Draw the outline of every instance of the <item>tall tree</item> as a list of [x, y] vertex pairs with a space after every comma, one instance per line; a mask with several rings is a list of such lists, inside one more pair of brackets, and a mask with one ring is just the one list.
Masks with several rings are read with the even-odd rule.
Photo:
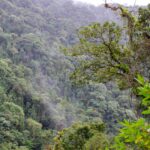
[[[90, 80], [98, 82], [111, 80], [115, 80], [119, 81], [119, 85], [124, 88], [129, 87], [136, 86], [135, 78], [137, 74], [145, 74], [143, 67], [143, 64], [148, 67], [147, 62], [150, 53], [149, 49], [150, 45], [149, 46], [150, 40], [148, 36], [150, 30], [150, 18], [146, 15], [150, 13], [150, 9], [149, 5], [148, 8], [139, 10], [139, 17], [137, 18], [132, 15], [128, 10], [120, 6], [114, 7], [108, 5], [107, 7], [113, 10], [118, 11], [121, 15], [127, 22], [125, 27], [120, 27], [113, 23], [109, 23], [107, 22], [102, 25], [99, 23], [94, 23], [86, 27], [82, 27], [79, 31], [79, 43], [70, 48], [70, 54], [78, 59], [79, 63], [75, 66], [75, 70], [71, 76], [75, 82], [81, 83], [90, 81]], [[144, 20], [146, 16], [147, 21]]]

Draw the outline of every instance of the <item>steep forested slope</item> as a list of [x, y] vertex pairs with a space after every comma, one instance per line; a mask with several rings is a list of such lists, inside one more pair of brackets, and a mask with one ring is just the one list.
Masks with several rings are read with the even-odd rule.
[[[99, 7], [79, 5], [75, 5], [69, 0], [46, 0], [1, 0], [0, 3], [0, 95], [1, 93], [0, 100], [1, 105], [0, 110], [0, 121], [1, 143], [9, 142], [9, 143], [21, 146], [27, 145], [34, 149], [40, 149], [40, 146], [45, 142], [43, 137], [48, 138], [50, 131], [47, 129], [54, 129], [59, 130], [72, 124], [73, 122], [78, 121], [103, 120], [105, 122], [109, 132], [114, 132], [118, 122], [124, 118], [128, 118], [135, 119], [136, 117], [133, 111], [133, 103], [130, 98], [130, 90], [120, 91], [118, 87], [111, 82], [106, 84], [98, 84], [90, 83], [89, 85], [78, 87], [73, 86], [69, 76], [74, 69], [74, 65], [77, 61], [71, 57], [65, 56], [61, 51], [61, 47], [70, 45], [78, 42], [76, 30], [83, 25], [87, 25], [92, 22], [100, 22], [102, 23], [107, 20], [112, 20], [122, 24], [119, 17], [109, 10], [107, 10], [103, 7]], [[24, 137], [24, 140], [20, 140], [19, 137]], [[28, 140], [29, 136], [31, 139], [31, 144]], [[3, 130], [11, 133], [7, 134]], [[107, 16], [109, 13], [109, 19]]]

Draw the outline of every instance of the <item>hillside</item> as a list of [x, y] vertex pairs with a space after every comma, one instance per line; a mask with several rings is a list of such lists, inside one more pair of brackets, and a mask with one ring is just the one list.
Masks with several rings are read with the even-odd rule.
[[[107, 126], [106, 132], [112, 135], [115, 134], [119, 126], [118, 123], [124, 119], [136, 120], [135, 106], [135, 102], [131, 97], [131, 89], [121, 90], [114, 82], [102, 83], [95, 83], [91, 82], [87, 85], [77, 86], [72, 84], [70, 77], [70, 73], [74, 71], [77, 60], [70, 56], [65, 56], [61, 49], [64, 47], [70, 46], [78, 42], [78, 38], [77, 31], [80, 27], [91, 24], [93, 22], [99, 22], [102, 24], [106, 21], [114, 21], [121, 26], [124, 23], [117, 13], [103, 7], [104, 6], [97, 7], [86, 5], [75, 4], [69, 0], [23, 0], [1, 0], [0, 5], [0, 95], [1, 93], [0, 101], [1, 104], [0, 109], [0, 144], [4, 146], [10, 143], [10, 147], [14, 144], [16, 147], [21, 145], [23, 150], [24, 150], [26, 145], [30, 149], [40, 150], [44, 143], [51, 143], [52, 140], [46, 140], [54, 136], [57, 130], [60, 130], [71, 125], [75, 122], [98, 121], [103, 121]], [[5, 127], [8, 134], [3, 131]], [[9, 116], [5, 116], [8, 112]]]

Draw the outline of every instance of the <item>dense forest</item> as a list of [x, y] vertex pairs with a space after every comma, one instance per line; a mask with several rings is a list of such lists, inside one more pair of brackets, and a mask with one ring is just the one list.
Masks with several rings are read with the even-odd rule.
[[97, 7], [90, 5], [80, 4], [76, 4], [71, 0], [0, 0], [0, 150], [150, 150], [150, 48], [150, 5], [143, 7], [127, 7], [116, 4], [107, 4]]

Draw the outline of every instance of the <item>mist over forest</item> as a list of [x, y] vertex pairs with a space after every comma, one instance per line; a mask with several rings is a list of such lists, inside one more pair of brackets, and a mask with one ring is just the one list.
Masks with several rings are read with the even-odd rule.
[[[142, 111], [148, 108], [149, 112], [149, 104], [150, 96], [141, 93], [145, 90], [139, 92], [141, 86], [149, 92], [150, 88], [149, 82], [150, 76], [149, 46], [150, 26], [150, 6], [138, 9], [140, 7], [126, 7], [115, 4], [110, 6], [104, 5], [96, 6], [79, 3], [75, 3], [71, 0], [0, 0], [0, 149], [3, 150], [120, 150], [148, 150], [150, 147], [149, 130], [149, 113], [143, 115]], [[139, 127], [142, 133], [139, 132], [137, 139], [127, 140], [123, 141], [124, 137], [118, 140], [119, 144], [114, 144], [113, 138], [119, 134], [119, 130], [123, 126], [119, 123], [126, 119], [126, 121], [137, 123], [137, 125], [131, 124], [134, 130]], [[141, 102], [141, 98], [145, 98], [147, 102]], [[137, 133], [137, 131], [130, 131], [129, 133]], [[138, 124], [140, 117], [142, 121]], [[142, 131], [146, 131], [146, 136]], [[107, 59], [112, 61], [108, 63]], [[115, 12], [112, 8], [116, 8]]]

